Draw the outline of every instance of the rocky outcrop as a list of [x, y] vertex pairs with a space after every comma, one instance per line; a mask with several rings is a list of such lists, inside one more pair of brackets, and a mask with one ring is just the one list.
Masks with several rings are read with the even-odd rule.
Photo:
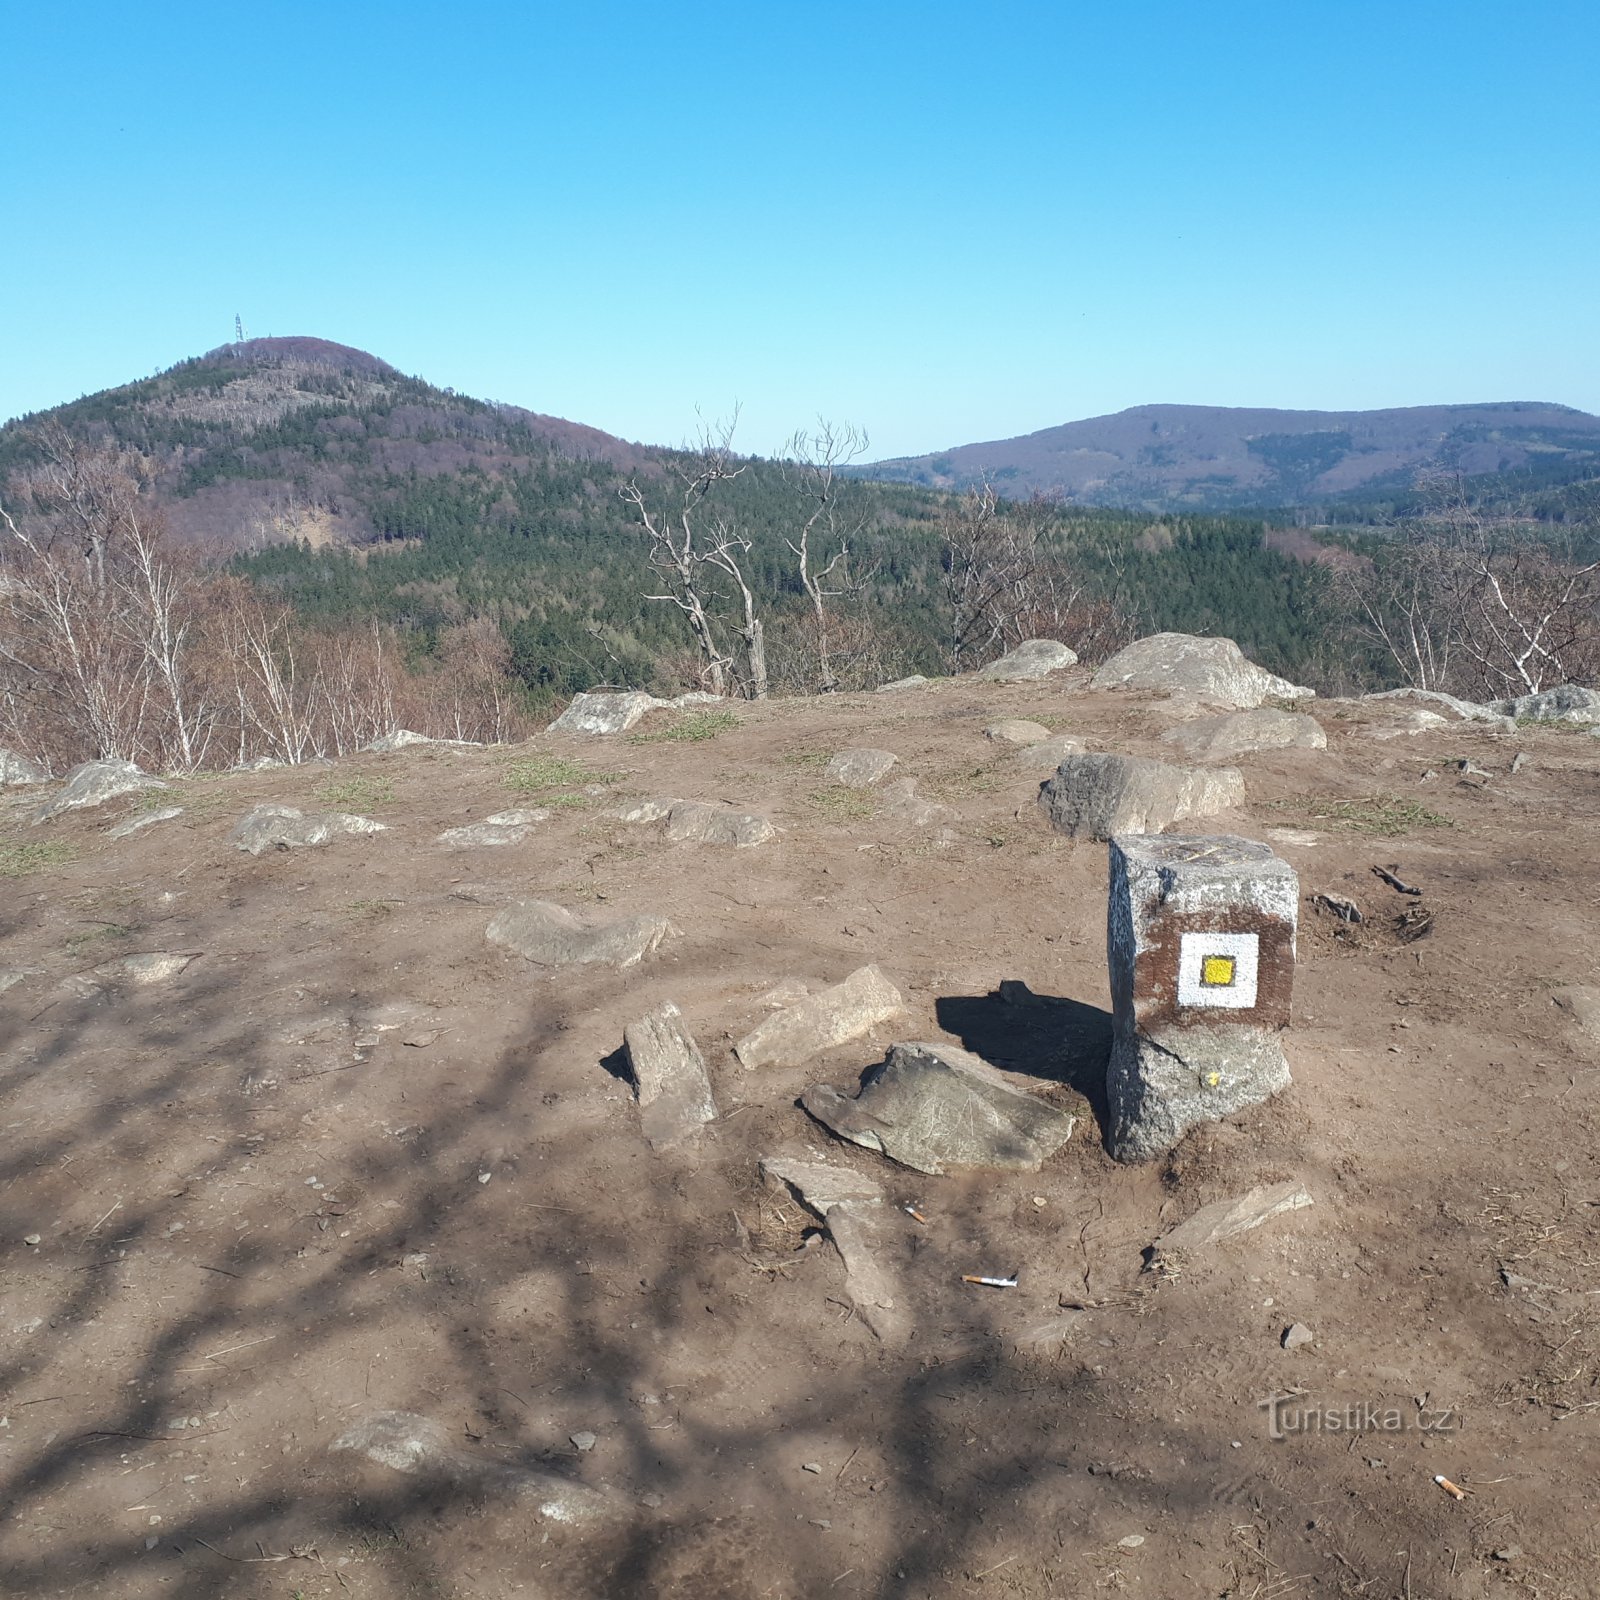
[[1295, 700], [1312, 697], [1314, 691], [1291, 683], [1248, 660], [1232, 639], [1203, 637], [1174, 633], [1161, 633], [1136, 641], [1117, 653], [1098, 670], [1091, 681], [1092, 689], [1132, 688], [1183, 693], [1212, 705], [1237, 709], [1254, 709], [1270, 698]]
[[1163, 735], [1163, 741], [1174, 745], [1190, 759], [1211, 762], [1259, 751], [1286, 748], [1325, 749], [1327, 738], [1321, 726], [1309, 715], [1265, 708], [1200, 717], [1172, 729]]
[[1140, 758], [1094, 753], [1070, 756], [1061, 763], [1055, 776], [1041, 786], [1040, 803], [1053, 828], [1073, 838], [1105, 840], [1118, 833], [1155, 833], [1184, 818], [1211, 814], [1243, 801], [1245, 792], [1242, 775], [1234, 768], [1192, 769]]
[[104, 760], [83, 763], [68, 773], [64, 788], [34, 816], [34, 822], [43, 822], [69, 810], [96, 807], [123, 795], [149, 789], [164, 789], [168, 786], [161, 780], [143, 772], [132, 761]]
[[570, 965], [603, 964], [624, 968], [637, 964], [673, 931], [666, 917], [639, 915], [608, 919], [577, 915], [554, 903], [530, 899], [504, 909], [490, 923], [485, 933], [491, 942], [505, 946], [536, 965], [558, 968]]
[[533, 825], [549, 820], [551, 813], [546, 808], [520, 808], [492, 815], [479, 822], [448, 829], [437, 836], [436, 842], [452, 849], [495, 847], [519, 843], [526, 837]]
[[0, 748], [0, 788], [15, 786], [31, 785], [49, 781], [51, 775], [44, 766], [8, 748]]
[[1404, 702], [1419, 705], [1438, 715], [1484, 724], [1498, 731], [1515, 732], [1515, 719], [1487, 706], [1464, 700], [1443, 692], [1410, 687], [1362, 695], [1362, 703]]
[[1555, 722], [1582, 725], [1600, 724], [1600, 691], [1573, 684], [1566, 684], [1555, 688], [1495, 703], [1487, 709], [1493, 712], [1518, 721]]
[[343, 835], [358, 835], [386, 831], [387, 825], [358, 815], [334, 812], [308, 814], [287, 805], [265, 804], [256, 807], [237, 824], [229, 838], [239, 850], [256, 856], [269, 849], [283, 850], [320, 847]]

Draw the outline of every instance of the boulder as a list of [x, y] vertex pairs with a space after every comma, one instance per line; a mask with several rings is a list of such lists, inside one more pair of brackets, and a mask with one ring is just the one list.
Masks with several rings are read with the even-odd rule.
[[1036, 680], [1077, 663], [1077, 653], [1056, 640], [1036, 639], [1023, 642], [997, 660], [978, 670], [973, 676], [981, 681], [1015, 682]]
[[914, 1169], [936, 1176], [958, 1167], [1033, 1171], [1071, 1136], [1076, 1118], [1014, 1086], [1001, 1072], [963, 1049], [938, 1043], [901, 1043], [892, 1047], [885, 1062], [868, 1070], [855, 1097], [825, 1085], [812, 1086], [800, 1097], [803, 1108], [832, 1132]]
[[632, 728], [650, 711], [671, 703], [639, 691], [617, 692], [590, 692], [578, 693], [547, 731], [602, 736], [619, 734]]
[[8, 748], [0, 748], [0, 787], [30, 785], [49, 781], [50, 774], [44, 766]]
[[873, 1028], [899, 1015], [904, 1007], [900, 993], [878, 967], [870, 965], [856, 970], [841, 982], [773, 1013], [735, 1045], [735, 1054], [745, 1068], [798, 1065], [821, 1052], [860, 1038]]
[[1160, 1238], [1152, 1248], [1155, 1257], [1204, 1248], [1251, 1231], [1277, 1216], [1313, 1205], [1312, 1196], [1299, 1182], [1290, 1181], [1254, 1189], [1243, 1195], [1204, 1206]]
[[1161, 633], [1133, 642], [1106, 662], [1091, 679], [1092, 689], [1130, 688], [1185, 693], [1211, 704], [1236, 709], [1253, 709], [1269, 698], [1298, 700], [1311, 697], [1315, 691], [1292, 684], [1249, 661], [1232, 639], [1201, 637], [1177, 633]]
[[1555, 688], [1495, 703], [1488, 708], [1493, 712], [1520, 721], [1544, 721], [1583, 725], [1600, 724], [1600, 691], [1573, 684], [1566, 684]]
[[529, 1461], [519, 1460], [514, 1452], [490, 1454], [465, 1448], [450, 1429], [420, 1414], [382, 1411], [355, 1422], [329, 1445], [330, 1452], [351, 1452], [388, 1469], [420, 1478], [439, 1488], [479, 1497], [509, 1497], [526, 1504], [540, 1517], [559, 1524], [588, 1525], [619, 1514], [622, 1508], [611, 1495], [556, 1475]]
[[770, 819], [762, 815], [740, 813], [725, 807], [700, 802], [678, 801], [671, 806], [666, 816], [665, 838], [672, 841], [744, 848], [759, 845], [775, 837], [776, 829]]
[[183, 815], [183, 807], [167, 807], [148, 813], [131, 817], [109, 830], [107, 836], [112, 839], [119, 840], [144, 830], [152, 826], [176, 819]]
[[1050, 729], [1040, 722], [1020, 719], [1003, 719], [988, 725], [983, 731], [986, 737], [994, 742], [1009, 745], [1035, 747], [1051, 738]]
[[161, 780], [142, 772], [133, 762], [118, 760], [84, 762], [67, 775], [64, 788], [34, 816], [34, 822], [42, 822], [69, 810], [96, 807], [122, 795], [149, 789], [163, 789], [168, 786]]
[[674, 931], [665, 917], [640, 915], [607, 919], [579, 916], [554, 903], [533, 900], [520, 902], [501, 911], [489, 924], [485, 936], [538, 965], [555, 968], [581, 964], [606, 964], [625, 969], [638, 963]]
[[844, 750], [835, 755], [827, 765], [826, 774], [831, 781], [852, 789], [869, 788], [883, 779], [897, 762], [898, 757], [889, 751], [867, 747]]
[[1191, 769], [1145, 759], [1109, 754], [1087, 753], [1066, 757], [1054, 776], [1041, 786], [1040, 803], [1054, 829], [1071, 837], [1105, 840], [1118, 833], [1155, 833], [1187, 817], [1208, 815], [1242, 802], [1245, 796], [1243, 777], [1235, 768]]
[[1407, 702], [1418, 703], [1438, 714], [1449, 714], [1461, 720], [1483, 723], [1499, 731], [1515, 731], [1515, 719], [1483, 705], [1461, 699], [1442, 692], [1410, 687], [1362, 695], [1361, 700], [1375, 702]]
[[1029, 771], [1047, 772], [1056, 770], [1067, 756], [1084, 753], [1085, 746], [1081, 738], [1068, 734], [1059, 734], [1018, 750], [1015, 755], [1015, 762]]
[[644, 1135], [653, 1148], [667, 1148], [691, 1136], [717, 1116], [705, 1060], [675, 1005], [670, 1002], [624, 1029], [624, 1046], [633, 1076]]
[[264, 803], [256, 807], [237, 824], [230, 837], [236, 848], [256, 856], [268, 849], [310, 848], [325, 845], [338, 836], [349, 834], [368, 834], [387, 830], [387, 825], [365, 817], [337, 812], [307, 814], [294, 807]]
[[1190, 759], [1209, 762], [1228, 759], [1251, 752], [1284, 748], [1324, 749], [1327, 744], [1326, 733], [1310, 715], [1265, 708], [1202, 717], [1173, 728], [1163, 735], [1163, 741], [1174, 745]]

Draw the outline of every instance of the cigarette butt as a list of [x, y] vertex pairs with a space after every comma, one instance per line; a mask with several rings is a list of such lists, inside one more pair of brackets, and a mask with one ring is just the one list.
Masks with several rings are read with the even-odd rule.
[[1466, 1491], [1442, 1475], [1435, 1475], [1433, 1481], [1442, 1489], [1453, 1498], [1459, 1501], [1466, 1499]]
[[999, 1288], [1013, 1288], [1018, 1286], [1018, 1276], [1014, 1274], [1008, 1277], [973, 1275], [962, 1275], [962, 1282], [976, 1285]]
[[927, 1218], [923, 1213], [914, 1206], [908, 1204], [903, 1207], [904, 1212], [920, 1223], [927, 1224]]

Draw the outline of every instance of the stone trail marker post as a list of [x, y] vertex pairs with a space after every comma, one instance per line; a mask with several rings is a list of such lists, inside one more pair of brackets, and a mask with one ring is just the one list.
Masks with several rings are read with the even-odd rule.
[[1120, 1162], [1148, 1160], [1171, 1149], [1190, 1128], [1268, 1099], [1291, 1082], [1279, 1035], [1290, 1021], [1299, 889], [1295, 871], [1263, 844], [1233, 836], [1123, 835], [1110, 840], [1108, 955], [1115, 1035], [1108, 1069], [1109, 1151]]

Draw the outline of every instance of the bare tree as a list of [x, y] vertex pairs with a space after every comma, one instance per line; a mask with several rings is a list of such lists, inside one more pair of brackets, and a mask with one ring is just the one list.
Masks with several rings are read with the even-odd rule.
[[785, 541], [796, 560], [796, 572], [811, 609], [817, 691], [827, 693], [840, 686], [834, 668], [834, 621], [829, 612], [829, 603], [861, 592], [866, 578], [852, 579], [850, 571], [851, 545], [865, 528], [865, 512], [846, 513], [844, 495], [850, 481], [842, 476], [844, 468], [868, 451], [868, 434], [850, 424], [835, 424], [819, 417], [814, 431], [798, 430], [784, 446], [781, 465], [786, 479], [801, 491], [808, 508], [796, 537]]

